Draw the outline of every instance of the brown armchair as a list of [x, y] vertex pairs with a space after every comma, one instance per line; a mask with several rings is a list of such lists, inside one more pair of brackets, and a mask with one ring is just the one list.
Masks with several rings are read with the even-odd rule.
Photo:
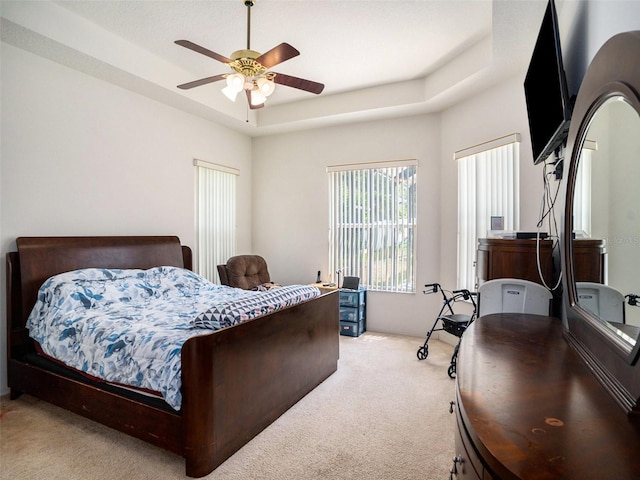
[[218, 265], [217, 267], [221, 282], [221, 284], [243, 289], [248, 290], [252, 289], [260, 285], [270, 282], [270, 276], [265, 259], [258, 255], [238, 255], [228, 259], [226, 265]]

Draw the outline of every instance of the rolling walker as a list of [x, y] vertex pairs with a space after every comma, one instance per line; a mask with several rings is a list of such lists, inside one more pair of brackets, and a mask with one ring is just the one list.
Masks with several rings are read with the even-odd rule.
[[[458, 342], [455, 347], [448, 370], [448, 374], [450, 378], [455, 378], [456, 374], [456, 364], [461, 338], [463, 333], [474, 320], [476, 316], [476, 303], [474, 299], [475, 293], [465, 289], [450, 291], [442, 289], [441, 285], [437, 283], [425, 285], [424, 294], [429, 294], [441, 292], [443, 299], [443, 305], [433, 325], [427, 334], [424, 344], [417, 351], [417, 356], [419, 360], [425, 360], [428, 356], [428, 342], [433, 332], [443, 330], [459, 338]], [[459, 314], [454, 312], [453, 304], [458, 301], [470, 301], [473, 306], [473, 312], [471, 315], [465, 314]], [[437, 328], [439, 321], [442, 326]]]

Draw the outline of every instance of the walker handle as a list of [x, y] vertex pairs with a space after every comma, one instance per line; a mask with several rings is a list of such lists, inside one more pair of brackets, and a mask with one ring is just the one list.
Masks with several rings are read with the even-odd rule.
[[437, 289], [441, 286], [437, 283], [432, 283], [430, 284], [425, 284], [425, 288], [431, 289], [431, 292], [430, 292], [426, 290], [422, 293], [435, 293], [439, 290]]
[[463, 298], [466, 300], [467, 300], [476, 293], [474, 292], [470, 292], [469, 290], [465, 289], [461, 289], [459, 290], [453, 290], [452, 294], [463, 294]]

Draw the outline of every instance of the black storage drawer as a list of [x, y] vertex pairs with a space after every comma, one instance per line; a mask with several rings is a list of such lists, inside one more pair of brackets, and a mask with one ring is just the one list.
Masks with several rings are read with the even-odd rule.
[[344, 335], [353, 336], [358, 336], [366, 330], [366, 290], [360, 287], [358, 290], [340, 289], [339, 305], [340, 333]]
[[361, 288], [362, 289], [356, 290], [350, 290], [340, 289], [340, 298], [339, 300], [340, 306], [349, 307], [358, 307], [365, 304], [365, 290]]
[[364, 331], [364, 321], [360, 321], [356, 323], [352, 322], [348, 322], [340, 321], [340, 334], [346, 336], [357, 337], [361, 335]]

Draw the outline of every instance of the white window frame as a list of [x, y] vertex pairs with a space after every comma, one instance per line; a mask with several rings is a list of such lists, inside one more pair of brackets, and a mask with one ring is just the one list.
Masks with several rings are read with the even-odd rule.
[[[345, 275], [359, 277], [361, 285], [371, 290], [406, 293], [416, 293], [416, 278], [415, 265], [417, 237], [417, 159], [406, 160], [329, 166], [327, 170], [329, 177], [330, 216], [329, 223], [329, 267], [334, 281], [339, 283], [341, 279], [333, 277], [339, 271], [342, 279]], [[408, 171], [410, 175], [403, 183], [407, 190], [398, 189], [398, 177]], [[374, 248], [374, 245], [386, 245], [386, 248]], [[363, 194], [354, 196], [354, 191]], [[403, 197], [406, 191], [408, 198]]]
[[240, 171], [232, 167], [196, 159], [193, 163], [196, 168], [195, 223], [196, 234], [195, 271], [200, 275], [215, 283], [221, 282], [217, 271], [217, 265], [226, 263], [227, 259], [236, 254], [236, 197], [237, 181]]
[[503, 229], [514, 231], [519, 228], [519, 155], [520, 135], [515, 133], [453, 153], [457, 162], [458, 172], [458, 221], [457, 244], [457, 288], [475, 291], [477, 287], [477, 274], [475, 270], [478, 239], [486, 237], [491, 228], [491, 216], [503, 217]]

